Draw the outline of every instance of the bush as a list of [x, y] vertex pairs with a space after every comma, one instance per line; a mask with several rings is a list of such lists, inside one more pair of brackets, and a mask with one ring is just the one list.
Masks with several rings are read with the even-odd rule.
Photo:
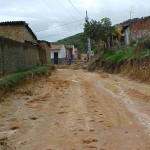
[[135, 47], [135, 51], [142, 51], [146, 49], [149, 49], [150, 51], [150, 36], [146, 36], [148, 37], [143, 37], [138, 40]]
[[133, 49], [129, 48], [128, 49], [124, 50], [126, 49], [120, 49], [115, 52], [116, 53], [110, 53], [112, 52], [105, 53], [101, 56], [100, 60], [103, 61], [105, 61], [109, 63], [118, 63], [122, 61], [124, 61], [132, 57], [134, 53]]

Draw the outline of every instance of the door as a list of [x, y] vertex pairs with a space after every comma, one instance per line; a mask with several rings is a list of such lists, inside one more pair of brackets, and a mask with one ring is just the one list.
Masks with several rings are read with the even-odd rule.
[[58, 52], [54, 52], [54, 64], [58, 64]]

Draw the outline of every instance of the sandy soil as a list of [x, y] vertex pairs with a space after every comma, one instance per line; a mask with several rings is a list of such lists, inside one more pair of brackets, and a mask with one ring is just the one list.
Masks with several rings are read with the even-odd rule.
[[150, 86], [134, 82], [121, 77], [100, 72], [95, 73], [91, 73], [80, 70], [60, 69], [53, 73], [52, 76], [40, 80], [33, 84], [29, 84], [18, 88], [15, 92], [3, 97], [4, 101], [0, 105], [0, 150], [89, 150], [93, 149], [102, 150], [150, 150]]

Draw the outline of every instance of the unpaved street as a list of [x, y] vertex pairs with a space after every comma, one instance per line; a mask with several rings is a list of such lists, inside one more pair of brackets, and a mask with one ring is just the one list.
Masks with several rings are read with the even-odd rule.
[[6, 100], [0, 104], [0, 150], [11, 150], [15, 149], [20, 150], [90, 150], [94, 149], [101, 150], [150, 150], [150, 86], [134, 82], [115, 75], [112, 75], [100, 72], [92, 73], [81, 70], [61, 69], [53, 73], [52, 76], [39, 80], [34, 84], [30, 84], [20, 87], [13, 93], [4, 98]]

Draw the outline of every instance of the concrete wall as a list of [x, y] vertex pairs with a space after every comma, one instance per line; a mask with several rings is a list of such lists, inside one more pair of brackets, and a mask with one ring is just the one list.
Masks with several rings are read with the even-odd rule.
[[24, 43], [19, 42], [8, 39], [7, 39], [0, 37], [0, 75], [3, 75], [18, 71], [35, 67], [42, 64], [41, 61], [41, 60], [43, 61], [39, 54], [40, 54], [41, 49], [38, 47], [30, 44]]
[[33, 43], [37, 43], [36, 39], [32, 36], [26, 27], [22, 25], [8, 25], [4, 26], [0, 26], [0, 36], [2, 37], [11, 39], [17, 41], [22, 42], [24, 43], [25, 41], [29, 41]]
[[130, 28], [128, 27], [124, 33], [124, 40], [126, 41], [124, 41], [126, 45], [129, 45], [130, 43]]

